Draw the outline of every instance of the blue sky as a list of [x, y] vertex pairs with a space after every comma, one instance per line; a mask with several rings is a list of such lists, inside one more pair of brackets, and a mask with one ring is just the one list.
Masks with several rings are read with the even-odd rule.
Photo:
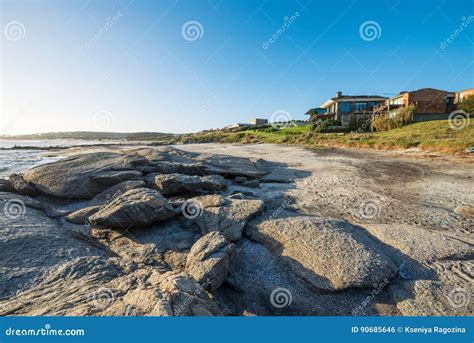
[[429, 87], [453, 91], [473, 87], [474, 27], [473, 1], [467, 0], [408, 0], [367, 1], [359, 0], [317, 1], [212, 0], [114, 1], [17, 1], [1, 1], [1, 61], [2, 79], [1, 128], [5, 134], [84, 130], [132, 132], [137, 131], [188, 132], [220, 127], [237, 122], [247, 122], [251, 117], [304, 119], [306, 110], [317, 106], [340, 90], [345, 94], [376, 94], [388, 96], [400, 91]]

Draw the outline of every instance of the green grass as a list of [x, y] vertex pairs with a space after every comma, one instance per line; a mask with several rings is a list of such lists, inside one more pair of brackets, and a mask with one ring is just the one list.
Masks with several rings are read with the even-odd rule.
[[416, 147], [426, 151], [433, 151], [454, 154], [464, 154], [467, 147], [474, 147], [474, 119], [470, 119], [469, 124], [464, 129], [457, 130], [451, 129], [447, 120], [418, 123], [384, 132], [362, 133], [319, 133], [311, 130], [311, 125], [283, 129], [278, 131], [266, 132], [251, 129], [239, 132], [231, 132], [217, 131], [184, 135], [179, 137], [178, 141], [182, 143], [199, 143], [210, 142], [233, 143], [256, 143], [260, 142], [282, 144], [295, 144], [309, 147], [328, 146], [369, 148], [386, 150], [395, 149], [403, 149]]

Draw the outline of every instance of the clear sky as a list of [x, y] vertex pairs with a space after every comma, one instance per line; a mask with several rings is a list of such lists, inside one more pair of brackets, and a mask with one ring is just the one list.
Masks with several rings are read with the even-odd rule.
[[304, 119], [306, 110], [317, 106], [340, 90], [345, 94], [376, 94], [388, 96], [402, 91], [428, 87], [454, 91], [474, 86], [474, 13], [472, 0], [369, 0], [308, 1], [223, 0], [91, 1], [1, 0], [1, 132], [7, 134], [85, 130], [132, 132], [136, 131], [189, 132], [248, 121], [251, 117]]

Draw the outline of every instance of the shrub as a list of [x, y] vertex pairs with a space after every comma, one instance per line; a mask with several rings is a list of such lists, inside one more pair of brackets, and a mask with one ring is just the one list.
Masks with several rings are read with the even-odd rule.
[[474, 95], [468, 97], [461, 102], [458, 107], [462, 110], [470, 114], [474, 114]]
[[398, 109], [395, 113], [384, 113], [373, 117], [372, 122], [373, 126], [376, 131], [387, 131], [392, 129], [401, 127], [409, 124], [413, 122], [413, 115], [416, 108], [415, 104], [410, 104], [406, 107], [403, 107]]
[[311, 125], [311, 131], [322, 132], [328, 130], [329, 127], [334, 126], [340, 126], [341, 124], [342, 123], [338, 120], [334, 119], [325, 119], [321, 121], [320, 121], [317, 123]]

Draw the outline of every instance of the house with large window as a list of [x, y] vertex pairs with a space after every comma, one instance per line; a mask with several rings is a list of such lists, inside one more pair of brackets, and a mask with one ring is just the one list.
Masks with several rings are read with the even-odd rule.
[[335, 97], [329, 99], [319, 107], [325, 110], [324, 115], [328, 116], [332, 115], [335, 119], [340, 121], [342, 126], [348, 126], [354, 120], [356, 121], [362, 118], [366, 118], [373, 114], [373, 111], [376, 106], [385, 102], [389, 98], [376, 95], [343, 95], [341, 91], [337, 92]]

